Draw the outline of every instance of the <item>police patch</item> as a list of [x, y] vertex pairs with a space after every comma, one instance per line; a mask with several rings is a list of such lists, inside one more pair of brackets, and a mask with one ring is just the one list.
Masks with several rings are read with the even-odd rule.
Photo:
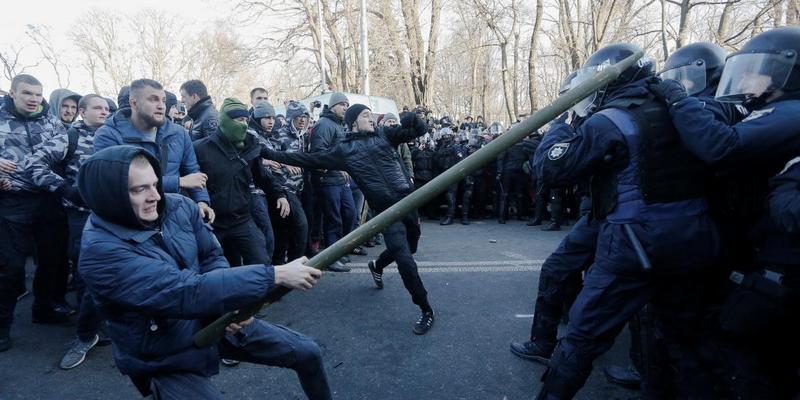
[[771, 113], [775, 110], [774, 106], [773, 108], [763, 109], [754, 111], [748, 116], [742, 120], [742, 122], [746, 122], [754, 120], [765, 116], [770, 114]]
[[558, 143], [553, 145], [548, 152], [548, 160], [555, 161], [561, 158], [567, 151], [571, 143]]

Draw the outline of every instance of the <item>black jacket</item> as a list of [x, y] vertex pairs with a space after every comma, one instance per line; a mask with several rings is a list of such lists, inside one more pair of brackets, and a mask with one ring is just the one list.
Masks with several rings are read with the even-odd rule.
[[[337, 145], [344, 137], [344, 128], [342, 119], [326, 108], [315, 126], [310, 137], [310, 153], [326, 152]], [[312, 171], [312, 177], [313, 181], [324, 186], [334, 186], [345, 185], [347, 182], [341, 171], [329, 170], [325, 172], [319, 171]]]
[[271, 178], [271, 174], [263, 171], [259, 155], [260, 147], [255, 136], [247, 135], [244, 148], [238, 150], [218, 131], [213, 135], [195, 142], [194, 147], [201, 171], [208, 175], [207, 188], [217, 217], [212, 225], [216, 228], [225, 229], [245, 222], [251, 219], [250, 204], [251, 191], [250, 186], [251, 181], [271, 197], [285, 197], [283, 189]]
[[191, 107], [187, 112], [187, 118], [193, 121], [190, 134], [192, 141], [194, 141], [211, 136], [216, 132], [219, 122], [219, 115], [213, 104], [210, 96], [206, 96]]
[[499, 174], [515, 172], [522, 172], [523, 164], [530, 159], [538, 147], [540, 141], [533, 139], [525, 139], [502, 153], [498, 156], [497, 163], [497, 173]]
[[277, 152], [262, 147], [262, 157], [286, 164], [299, 166], [304, 168], [342, 170], [348, 172], [362, 191], [371, 208], [379, 212], [387, 208], [413, 191], [413, 185], [396, 149], [399, 144], [407, 142], [425, 134], [427, 129], [425, 123], [412, 113], [403, 113], [400, 126], [389, 128], [379, 128], [373, 133], [351, 132], [333, 148], [323, 153]]
[[414, 171], [414, 177], [418, 180], [426, 182], [432, 180], [435, 176], [435, 151], [428, 148], [423, 149], [415, 148], [412, 152], [412, 159]]

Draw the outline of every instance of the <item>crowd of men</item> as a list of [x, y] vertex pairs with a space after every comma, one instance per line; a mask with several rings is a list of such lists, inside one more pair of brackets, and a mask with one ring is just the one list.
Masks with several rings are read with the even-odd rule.
[[[435, 117], [420, 106], [412, 112], [374, 114], [366, 105], [352, 104], [344, 93], [332, 93], [316, 121], [303, 102], [287, 101], [285, 115], [277, 115], [265, 88], [252, 89], [249, 104], [227, 97], [217, 108], [202, 81], [190, 80], [181, 85], [178, 98], [155, 81], [140, 78], [121, 90], [116, 100], [58, 89], [44, 102], [42, 83], [26, 74], [15, 76], [0, 110], [0, 352], [10, 349], [15, 305], [25, 293], [25, 266], [29, 255], [35, 259], [32, 318], [35, 323], [60, 324], [77, 315], [77, 339], [59, 363], [62, 369], [76, 368], [96, 345], [112, 342], [117, 366], [142, 392], [160, 398], [219, 398], [219, 392], [207, 379], [223, 365], [246, 361], [294, 369], [309, 399], [332, 398], [318, 346], [302, 334], [253, 318], [228, 326], [226, 336], [210, 347], [195, 347], [190, 340], [206, 320], [260, 300], [277, 285], [305, 291], [322, 276], [303, 262], [504, 133], [500, 123], [486, 124], [481, 116], [453, 122], [449, 116]], [[534, 132], [418, 210], [444, 225], [486, 218], [529, 218], [528, 224], [558, 231], [570, 218], [577, 221], [542, 267], [530, 339], [510, 344], [512, 354], [548, 365], [538, 397], [544, 399], [573, 398], [588, 377], [594, 360], [607, 350], [627, 323], [632, 333], [631, 366], [605, 369], [612, 382], [640, 387], [647, 398], [790, 398], [798, 395], [800, 349], [792, 322], [798, 311], [800, 278], [800, 133], [794, 120], [800, 107], [800, 28], [785, 27], [758, 34], [730, 57], [710, 42], [687, 45], [671, 55], [660, 74], [647, 56], [549, 125], [547, 133]], [[383, 269], [395, 261], [405, 286], [420, 312], [412, 332], [422, 335], [430, 331], [435, 315], [413, 257], [420, 237], [420, 223], [416, 211], [391, 225], [365, 246], [387, 246], [368, 266], [375, 286], [381, 290]], [[604, 46], [564, 80], [563, 92], [640, 50], [634, 44]], [[348, 255], [327, 269], [347, 273]], [[70, 284], [77, 294], [74, 305], [65, 300]], [[566, 333], [557, 340], [558, 324], [568, 318]], [[359, 246], [350, 256], [367, 255]]]

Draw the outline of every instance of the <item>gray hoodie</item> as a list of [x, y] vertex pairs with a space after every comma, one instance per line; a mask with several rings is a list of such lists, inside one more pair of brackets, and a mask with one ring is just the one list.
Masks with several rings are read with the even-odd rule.
[[[50, 106], [50, 114], [56, 116], [60, 121], [60, 108], [64, 100], [69, 98], [73, 98], [77, 104], [80, 100], [82, 96], [79, 94], [68, 89], [55, 89], [51, 94], [48, 102]], [[68, 128], [72, 124], [68, 124], [64, 123], [65, 127]]]

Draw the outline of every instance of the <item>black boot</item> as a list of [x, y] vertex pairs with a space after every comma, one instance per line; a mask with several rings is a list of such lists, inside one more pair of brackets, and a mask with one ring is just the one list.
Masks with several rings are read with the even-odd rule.
[[0, 327], [0, 353], [8, 350], [12, 347], [10, 337], [10, 327]]
[[453, 220], [452, 216], [446, 216], [440, 223], [440, 225], [444, 226], [453, 224]]
[[514, 355], [527, 360], [539, 362], [545, 364], [549, 362], [552, 351], [552, 348], [545, 348], [534, 341], [528, 341], [526, 342], [513, 342], [510, 346], [510, 350]]
[[470, 225], [470, 221], [468, 215], [467, 216], [466, 214], [462, 216], [461, 223], [463, 225]]
[[533, 217], [525, 224], [528, 226], [537, 226], [542, 225], [542, 220], [538, 217]]

